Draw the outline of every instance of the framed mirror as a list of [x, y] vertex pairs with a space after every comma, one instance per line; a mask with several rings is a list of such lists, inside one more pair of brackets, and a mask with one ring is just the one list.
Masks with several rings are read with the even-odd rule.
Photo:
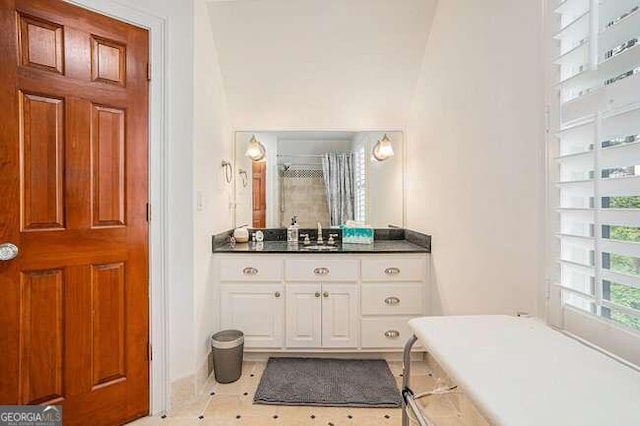
[[338, 226], [351, 219], [377, 228], [392, 226], [404, 227], [404, 140], [402, 131], [240, 131], [235, 133], [235, 226], [247, 225], [256, 228], [278, 228], [290, 226], [293, 216], [297, 218], [298, 225], [303, 228], [316, 227], [318, 222], [324, 227]]

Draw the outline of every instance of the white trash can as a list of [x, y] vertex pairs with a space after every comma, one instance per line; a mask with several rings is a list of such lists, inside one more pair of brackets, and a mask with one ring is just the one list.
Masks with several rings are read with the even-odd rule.
[[239, 379], [242, 373], [243, 352], [244, 342], [244, 336], [242, 332], [238, 330], [224, 330], [213, 334], [211, 337], [215, 378], [218, 383], [230, 383]]

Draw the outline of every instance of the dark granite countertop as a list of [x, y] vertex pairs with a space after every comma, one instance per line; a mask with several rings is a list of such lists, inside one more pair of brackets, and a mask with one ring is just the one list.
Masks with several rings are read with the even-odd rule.
[[[217, 253], [296, 253], [307, 254], [312, 253], [316, 254], [349, 253], [431, 253], [431, 236], [407, 229], [399, 228], [390, 228], [374, 229], [374, 244], [342, 244], [341, 237], [339, 229], [335, 247], [331, 249], [313, 250], [306, 247], [301, 243], [295, 245], [286, 242], [286, 229], [274, 228], [270, 229], [263, 229], [265, 240], [261, 243], [237, 243], [233, 246], [228, 242], [233, 231], [230, 230], [213, 236], [212, 241], [212, 252]], [[300, 232], [309, 234], [312, 246], [316, 245], [317, 235], [317, 229], [304, 229]], [[323, 231], [325, 246], [330, 234], [337, 231], [332, 229]]]
[[265, 241], [261, 243], [250, 243], [236, 244], [233, 246], [228, 243], [223, 245], [217, 246], [214, 251], [216, 253], [266, 253], [329, 254], [360, 253], [429, 253], [427, 248], [410, 242], [406, 240], [381, 240], [376, 241], [372, 244], [347, 244], [337, 243], [334, 249], [314, 250], [306, 249], [303, 244], [294, 245], [281, 241]]

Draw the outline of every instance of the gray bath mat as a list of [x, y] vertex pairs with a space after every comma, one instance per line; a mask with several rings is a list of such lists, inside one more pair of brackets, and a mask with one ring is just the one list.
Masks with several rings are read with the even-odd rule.
[[361, 360], [306, 358], [270, 358], [254, 397], [254, 403], [276, 405], [325, 406], [350, 407], [400, 407], [401, 397], [394, 378], [385, 360]]

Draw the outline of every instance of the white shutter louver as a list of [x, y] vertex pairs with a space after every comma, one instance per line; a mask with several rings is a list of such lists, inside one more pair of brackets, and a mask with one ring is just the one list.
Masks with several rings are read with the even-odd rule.
[[354, 169], [355, 173], [354, 180], [354, 189], [355, 198], [354, 202], [355, 206], [355, 220], [362, 222], [366, 222], [366, 166], [365, 145], [361, 144], [355, 151], [355, 162]]
[[553, 110], [559, 124], [549, 148], [553, 162], [550, 174], [554, 184], [556, 218], [555, 227], [556, 237], [555, 253], [557, 259], [553, 283], [560, 288], [562, 309], [576, 309], [614, 322], [634, 330], [640, 330], [640, 0], [566, 0], [562, 2], [552, 2], [555, 31], [555, 87], [558, 103]]

